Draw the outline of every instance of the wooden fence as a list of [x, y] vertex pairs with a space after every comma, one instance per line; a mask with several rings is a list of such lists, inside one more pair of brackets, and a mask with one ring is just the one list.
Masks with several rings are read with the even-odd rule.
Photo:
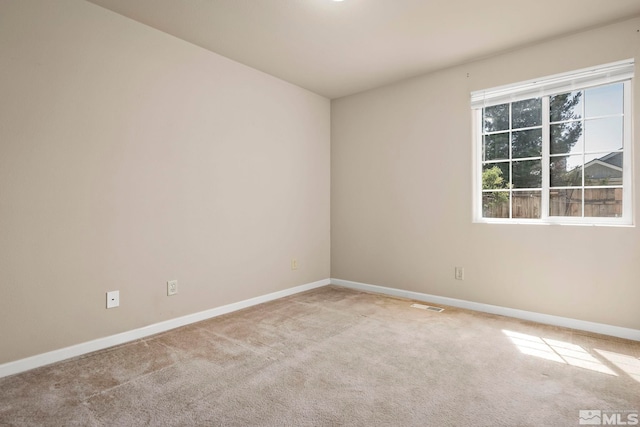
[[[622, 188], [585, 188], [584, 193], [584, 217], [618, 217], [622, 215]], [[576, 189], [550, 190], [549, 216], [582, 216], [582, 206], [583, 192], [581, 188]], [[512, 192], [513, 218], [540, 218], [541, 212], [541, 192], [531, 191], [516, 192]], [[502, 201], [493, 193], [484, 193], [483, 202], [483, 218], [509, 218], [509, 200]]]

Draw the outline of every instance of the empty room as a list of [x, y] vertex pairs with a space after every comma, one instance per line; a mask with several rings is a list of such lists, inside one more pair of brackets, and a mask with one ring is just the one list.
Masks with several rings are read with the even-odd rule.
[[640, 150], [634, 143], [640, 120], [640, 97], [635, 60], [640, 58], [640, 2], [634, 0], [451, 1], [409, 0], [0, 0], [0, 426], [533, 426], [638, 425], [640, 421], [640, 232], [637, 228]]

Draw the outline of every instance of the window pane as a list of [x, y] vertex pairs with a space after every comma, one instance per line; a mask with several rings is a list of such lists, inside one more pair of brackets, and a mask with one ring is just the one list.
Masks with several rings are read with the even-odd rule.
[[542, 150], [542, 129], [533, 129], [531, 130], [512, 132], [512, 154], [513, 158], [536, 157], [541, 156]]
[[622, 176], [623, 152], [616, 152], [603, 155], [596, 155], [588, 156], [585, 163], [585, 185], [595, 186], [614, 185], [622, 185]]
[[487, 192], [483, 193], [483, 217], [488, 218], [509, 218], [509, 192], [504, 191], [502, 192]]
[[514, 191], [512, 194], [512, 218], [540, 218], [541, 206], [541, 191]]
[[607, 115], [622, 114], [623, 112], [623, 82], [610, 85], [597, 87], [585, 90], [585, 115], [587, 118]]
[[509, 155], [509, 133], [498, 133], [500, 134], [484, 135], [483, 154], [483, 159], [487, 161], [491, 160], [508, 159]]
[[582, 95], [583, 95], [582, 91], [577, 91], [561, 94], [550, 97], [550, 121], [553, 122], [563, 121], [575, 119], [580, 119], [582, 116]]
[[622, 216], [622, 188], [612, 188], [610, 189], [585, 189], [585, 217], [618, 217]]
[[550, 158], [550, 187], [576, 186], [582, 186], [582, 155], [572, 156], [559, 156]]
[[585, 121], [585, 151], [615, 151], [623, 148], [623, 117], [613, 117], [611, 118], [598, 119]]
[[529, 160], [527, 161], [521, 161], [513, 162], [513, 188], [541, 188], [541, 160]]
[[527, 127], [540, 126], [542, 123], [541, 100], [539, 97], [534, 99], [529, 99], [512, 103], [512, 129], [522, 128]]
[[549, 216], [575, 216], [582, 217], [582, 189], [580, 188], [572, 189], [550, 190], [549, 210]]
[[489, 132], [505, 130], [509, 130], [509, 104], [503, 104], [484, 108], [484, 126], [485, 132]]
[[583, 148], [583, 137], [582, 139], [583, 128], [581, 120], [576, 122], [572, 122], [553, 125], [550, 126], [550, 154], [561, 154], [582, 152]]
[[509, 162], [501, 162], [497, 163], [487, 164], [483, 165], [482, 183], [482, 187], [484, 190], [497, 189], [504, 189], [509, 187]]

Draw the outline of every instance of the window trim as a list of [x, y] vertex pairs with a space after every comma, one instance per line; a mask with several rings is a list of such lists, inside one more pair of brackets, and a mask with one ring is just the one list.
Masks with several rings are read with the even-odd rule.
[[549, 76], [517, 83], [471, 92], [471, 108], [474, 109], [532, 98], [541, 97], [564, 92], [619, 82], [632, 79], [634, 75], [634, 58], [601, 65]]
[[[556, 224], [598, 226], [634, 226], [635, 199], [633, 195], [633, 149], [632, 126], [633, 119], [632, 104], [632, 84], [634, 64], [633, 59], [618, 62], [515, 84], [479, 91], [472, 92], [471, 96], [472, 100], [471, 104], [473, 139], [473, 222], [495, 224]], [[543, 134], [542, 157], [542, 183], [541, 218], [526, 219], [522, 218], [484, 218], [482, 207], [482, 146], [483, 124], [482, 111], [484, 107], [514, 102], [535, 97], [542, 97], [543, 111], [548, 111], [548, 96], [570, 91], [581, 90], [613, 83], [623, 83], [623, 151], [625, 160], [623, 164], [622, 202], [622, 217], [571, 217], [549, 216], [549, 205], [550, 189], [549, 174], [550, 150], [549, 145], [550, 121], [548, 115], [543, 113], [542, 130]]]

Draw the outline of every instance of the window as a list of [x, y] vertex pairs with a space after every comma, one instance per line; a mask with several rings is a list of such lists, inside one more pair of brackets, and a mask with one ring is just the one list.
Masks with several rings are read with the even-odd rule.
[[475, 122], [475, 145], [476, 155], [474, 217], [477, 222], [507, 222], [606, 224], [632, 224], [631, 167], [631, 81], [634, 66], [631, 60], [503, 87], [471, 93]]

